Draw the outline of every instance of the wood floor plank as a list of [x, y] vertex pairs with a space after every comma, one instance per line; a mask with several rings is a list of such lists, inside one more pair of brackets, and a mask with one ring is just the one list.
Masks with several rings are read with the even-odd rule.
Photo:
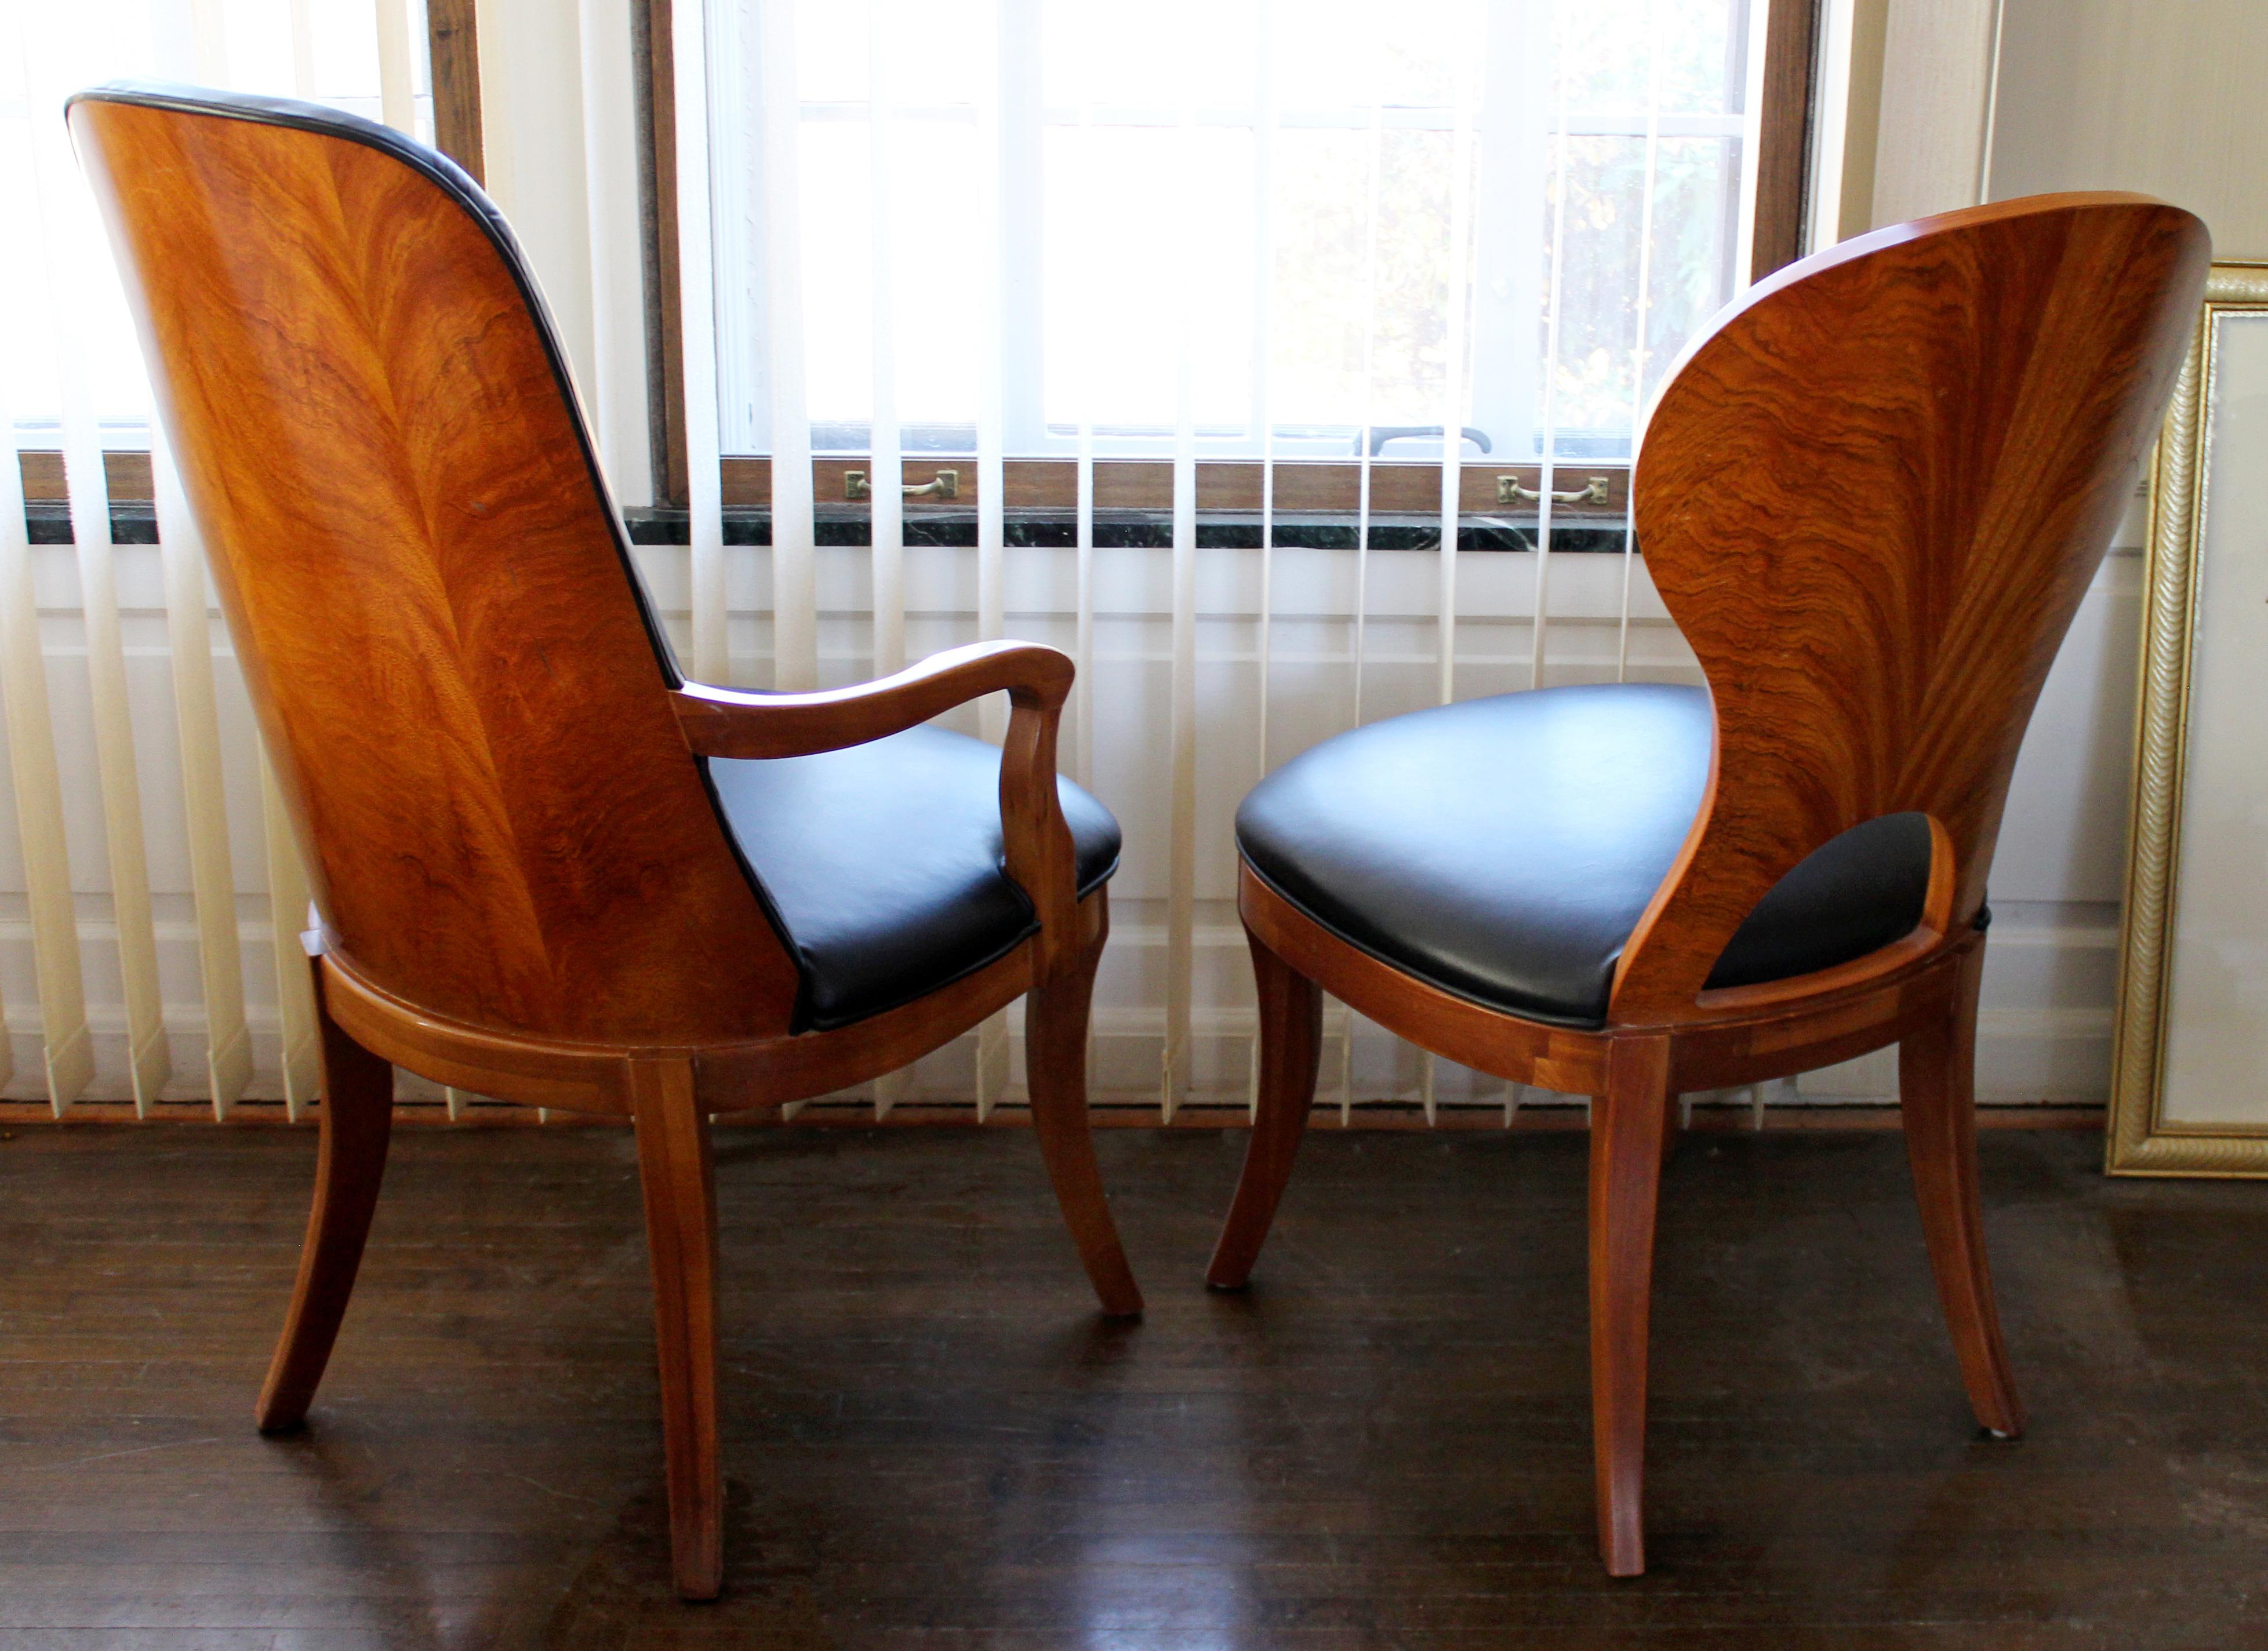
[[1609, 1583], [1591, 1549], [1580, 1137], [1317, 1133], [1248, 1294], [1208, 1295], [1199, 1278], [1242, 1147], [1233, 1132], [1107, 1131], [1097, 1146], [1151, 1310], [1130, 1326], [1099, 1321], [1027, 1133], [946, 1129], [719, 1131], [728, 1561], [725, 1598], [693, 1609], [671, 1596], [636, 1165], [619, 1131], [402, 1131], [359, 1289], [306, 1433], [262, 1440], [249, 1409], [292, 1276], [313, 1153], [306, 1132], [167, 1125], [12, 1129], [0, 1153], [0, 1651], [732, 1647], [1097, 1648], [1833, 1647], [1833, 1651], [2131, 1651], [2268, 1645], [2268, 1200], [2251, 1186], [2105, 1182], [2087, 1134], [1997, 1131], [1983, 1141], [1988, 1232], [2033, 1433], [2014, 1446], [1977, 1436], [1938, 1311], [1899, 1141], [1884, 1132], [1686, 1137], [1664, 1183], [1649, 1453], [1649, 1575]]

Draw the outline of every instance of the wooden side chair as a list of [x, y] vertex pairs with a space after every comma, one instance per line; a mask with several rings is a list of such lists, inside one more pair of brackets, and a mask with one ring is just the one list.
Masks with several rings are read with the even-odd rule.
[[[765, 696], [685, 682], [639, 586], [551, 324], [509, 230], [475, 185], [448, 160], [380, 127], [311, 105], [125, 83], [76, 98], [69, 118], [114, 241], [171, 439], [266, 741], [318, 888], [313, 967], [324, 1068], [317, 1193], [296, 1290], [257, 1413], [265, 1430], [301, 1422], [325, 1366], [353, 1283], [387, 1151], [394, 1063], [437, 1081], [528, 1104], [627, 1117], [635, 1125], [653, 1271], [675, 1583], [688, 1598], [714, 1596], [722, 1569], [711, 1115], [812, 1096], [899, 1068], [1027, 994], [1030, 1097], [1041, 1149], [1086, 1271], [1108, 1314], [1141, 1310], [1096, 1171], [1085, 1107], [1086, 1029], [1120, 832], [1105, 808], [1056, 775], [1057, 726], [1073, 668], [1057, 650], [1007, 642], [954, 650], [880, 682], [827, 692]], [[923, 724], [958, 704], [1002, 691], [1013, 708], [1005, 751]]]
[[2139, 196], [2079, 194], [2014, 201], [1888, 229], [1845, 244], [1763, 281], [1683, 355], [1650, 416], [1636, 477], [1637, 528], [1649, 572], [1698, 656], [1708, 686], [1576, 685], [1457, 704], [1364, 726], [1306, 752], [1256, 787], [1238, 814], [1241, 909], [1257, 976], [1262, 1048], [1258, 1124], [1209, 1277], [1220, 1288], [1247, 1281], [1289, 1176], [1317, 1076], [1322, 990], [1426, 1050], [1499, 1077], [1591, 1097], [1589, 1246], [1592, 1375], [1600, 1539], [1610, 1574], [1642, 1572], [1641, 1476], [1656, 1191], [1678, 1093], [1767, 1080], [1897, 1043], [1905, 1132], [1930, 1253], [1970, 1402], [1986, 1429], [2014, 1436], [2024, 1426], [1998, 1325], [1979, 1220], [1972, 1072], [1990, 864], [2020, 741], [2051, 662], [2115, 528], [2167, 401], [2199, 299], [2210, 245], [2195, 217]]

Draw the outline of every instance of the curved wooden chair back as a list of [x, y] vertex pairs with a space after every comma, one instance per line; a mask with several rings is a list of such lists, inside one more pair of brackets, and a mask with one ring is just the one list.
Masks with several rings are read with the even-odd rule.
[[190, 100], [164, 90], [107, 88], [74, 101], [70, 125], [111, 226], [164, 420], [274, 763], [310, 861], [327, 939], [368, 980], [422, 1009], [455, 1021], [551, 1038], [675, 1046], [785, 1032], [797, 977], [715, 812], [668, 697], [679, 677], [633, 572], [553, 328], [508, 230], [462, 173], [364, 122], [313, 118], [305, 106]]
[[1804, 858], [1848, 829], [1884, 814], [1917, 810], [1933, 821], [1936, 852], [1924, 924], [1903, 953], [1925, 954], [1977, 919], [2019, 745], [2048, 669], [2129, 498], [2192, 326], [2211, 251], [2204, 225], [2191, 214], [2137, 195], [2067, 194], [1956, 212], [1864, 236], [1764, 282], [1676, 367], [1651, 415], [1635, 479], [1638, 533], [1653, 580], [1698, 656], [1713, 697], [1718, 738], [1710, 794], [1675, 865], [1633, 936], [1617, 975], [1611, 1020], [1636, 1025], [1695, 1018], [1714, 961], [1756, 902]]

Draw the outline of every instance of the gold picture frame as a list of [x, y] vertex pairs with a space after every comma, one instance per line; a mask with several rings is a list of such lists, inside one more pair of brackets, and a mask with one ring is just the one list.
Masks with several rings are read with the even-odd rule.
[[[2201, 314], [2157, 448], [2151, 482], [2137, 736], [2106, 1166], [2111, 1175], [2268, 1177], [2268, 1084], [2262, 1087], [2259, 1120], [2183, 1120], [2169, 1102], [2169, 1039], [2173, 1030], [2184, 820], [2200, 627], [2198, 597], [2204, 586], [2224, 352], [2232, 318], [2268, 328], [2268, 264], [2230, 262], [2212, 268]], [[2245, 353], [2264, 357], [2262, 335], [2245, 337]], [[2268, 792], [2268, 771], [2257, 781]]]

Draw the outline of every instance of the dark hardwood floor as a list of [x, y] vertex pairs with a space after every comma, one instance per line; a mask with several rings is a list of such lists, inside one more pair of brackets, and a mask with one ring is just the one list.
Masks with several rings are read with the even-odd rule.
[[12, 1128], [0, 1146], [0, 1647], [206, 1648], [684, 1646], [1091, 1648], [1555, 1647], [2139, 1648], [2268, 1645], [2268, 1185], [2106, 1182], [2092, 1133], [1995, 1131], [1984, 1139], [1988, 1223], [2032, 1436], [2007, 1445], [1975, 1435], [1929, 1282], [1899, 1139], [1892, 1133], [1687, 1136], [1669, 1168], [1657, 1292], [1648, 1576], [1611, 1583], [1593, 1551], [1583, 1309], [1583, 1139], [1571, 1134], [1316, 1134], [1249, 1295], [1208, 1296], [1198, 1282], [1243, 1146], [1233, 1133], [1108, 1131], [1100, 1146], [1152, 1310], [1130, 1328], [1100, 1322], [1024, 1131], [745, 1130], [723, 1136], [730, 1551], [725, 1598], [689, 1607], [671, 1597], [637, 1183], [626, 1130], [401, 1131], [359, 1294], [306, 1433], [262, 1441], [250, 1412], [294, 1264], [314, 1146], [311, 1132], [202, 1126]]

